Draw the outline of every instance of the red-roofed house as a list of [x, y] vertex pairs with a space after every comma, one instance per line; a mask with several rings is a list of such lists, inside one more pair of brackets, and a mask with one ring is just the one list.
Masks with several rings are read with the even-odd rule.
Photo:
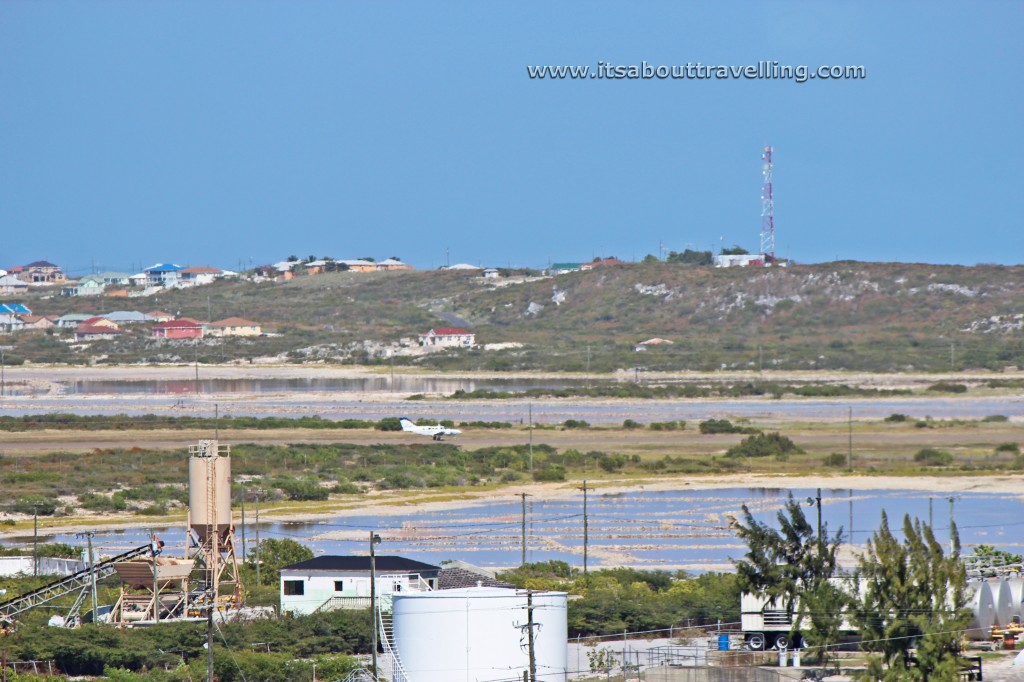
[[111, 339], [122, 332], [115, 327], [80, 324], [74, 331], [75, 339], [79, 341], [86, 340]]
[[236, 317], [233, 317], [211, 323], [208, 326], [212, 335], [227, 336], [259, 336], [262, 332], [260, 324], [255, 322]]
[[54, 318], [38, 315], [21, 315], [20, 317], [24, 325], [24, 329], [49, 329], [55, 327]]
[[601, 259], [597, 259], [591, 262], [581, 264], [580, 269], [584, 271], [591, 270], [598, 267], [607, 267], [615, 265], [624, 265], [624, 262], [614, 257], [608, 257]]
[[196, 321], [188, 318], [173, 320], [157, 324], [153, 326], [153, 335], [157, 338], [179, 339], [190, 338], [202, 338], [204, 333], [203, 325]]
[[419, 335], [420, 345], [426, 347], [472, 347], [475, 343], [475, 334], [463, 328], [445, 327], [440, 328], [434, 328], [423, 334]]
[[211, 283], [216, 279], [223, 276], [223, 271], [217, 268], [202, 266], [195, 266], [182, 269], [178, 273], [179, 281], [197, 284], [207, 284]]

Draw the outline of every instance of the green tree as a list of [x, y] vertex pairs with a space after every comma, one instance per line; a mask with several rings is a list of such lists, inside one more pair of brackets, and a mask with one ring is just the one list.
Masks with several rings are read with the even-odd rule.
[[[866, 552], [860, 557], [855, 575], [862, 589], [851, 616], [863, 636], [862, 648], [873, 653], [862, 679], [890, 682], [908, 680], [957, 681], [960, 662], [958, 641], [972, 619], [967, 604], [965, 567], [959, 556], [959, 540], [954, 526], [952, 551], [947, 556], [929, 525], [904, 517], [902, 542], [892, 535], [883, 511], [881, 525], [869, 541]], [[911, 659], [910, 650], [915, 649], [916, 663]]]
[[[259, 544], [259, 553], [261, 576], [260, 583], [266, 585], [272, 585], [278, 582], [281, 568], [291, 564], [312, 559], [314, 555], [311, 549], [291, 539], [263, 539]], [[249, 553], [249, 562], [255, 566], [257, 551], [254, 547]]]
[[723, 255], [748, 255], [749, 251], [737, 245], [733, 245], [732, 247], [726, 248], [722, 248], [720, 252]]
[[687, 249], [680, 253], [673, 251], [669, 252], [666, 262], [683, 264], [688, 265], [704, 266], [711, 265], [713, 260], [711, 251], [699, 251]]
[[826, 524], [822, 526], [821, 538], [808, 521], [799, 502], [790, 494], [785, 506], [777, 514], [778, 530], [756, 520], [745, 504], [742, 508], [744, 520], [735, 524], [736, 533], [748, 546], [744, 559], [735, 560], [739, 591], [762, 595], [784, 609], [793, 623], [791, 638], [803, 633], [814, 646], [822, 647], [837, 640], [841, 621], [840, 615], [845, 599], [844, 592], [832, 581], [837, 569], [837, 552], [842, 539], [842, 528], [830, 537]]

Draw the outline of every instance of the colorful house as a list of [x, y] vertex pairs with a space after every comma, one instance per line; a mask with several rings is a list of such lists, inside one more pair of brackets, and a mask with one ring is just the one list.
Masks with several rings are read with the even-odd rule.
[[154, 325], [152, 330], [154, 338], [179, 339], [202, 338], [204, 334], [204, 330], [203, 325], [196, 321], [188, 318], [181, 318], [183, 319], [172, 320]]
[[475, 343], [475, 334], [463, 328], [445, 327], [440, 328], [433, 328], [426, 333], [419, 335], [419, 340], [422, 347], [435, 347], [439, 348], [448, 347], [472, 347]]
[[255, 322], [236, 317], [226, 318], [226, 319], [211, 323], [208, 326], [211, 334], [219, 336], [259, 336], [262, 332], [260, 324]]

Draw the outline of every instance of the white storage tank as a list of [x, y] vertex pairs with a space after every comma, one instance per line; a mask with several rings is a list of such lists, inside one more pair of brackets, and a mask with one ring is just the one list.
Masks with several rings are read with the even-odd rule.
[[[394, 646], [409, 682], [486, 682], [520, 679], [529, 666], [526, 625], [528, 621], [528, 598], [525, 590], [493, 587], [466, 588], [394, 595], [393, 608]], [[537, 680], [564, 682], [567, 676], [567, 594], [563, 592], [534, 592], [532, 596]]]
[[989, 583], [982, 581], [968, 582], [967, 589], [968, 597], [968, 606], [972, 609], [973, 618], [970, 628], [974, 636], [987, 637], [995, 621], [996, 613], [992, 591]]
[[990, 582], [990, 587], [992, 591], [996, 615], [996, 623], [1002, 627], [1010, 626], [1015, 610], [1013, 600], [1012, 590], [1007, 581], [1002, 579]]
[[196, 446], [190, 446], [189, 471], [189, 498], [190, 524], [201, 540], [205, 541], [208, 529], [212, 526], [218, 534], [222, 534], [230, 528], [232, 520], [231, 515], [231, 461], [229, 456], [221, 456], [221, 451], [228, 452], [227, 446], [221, 448], [216, 440], [203, 440]]
[[1022, 602], [1024, 602], [1024, 578], [1018, 577], [1007, 579], [1007, 583], [1010, 587], [1014, 608], [1013, 615], [1019, 617], [1023, 616], [1022, 609]]

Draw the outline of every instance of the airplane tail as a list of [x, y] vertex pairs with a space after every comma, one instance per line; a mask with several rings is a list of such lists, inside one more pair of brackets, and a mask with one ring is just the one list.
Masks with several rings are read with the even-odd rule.
[[399, 419], [403, 431], [415, 431], [415, 424], [409, 418], [403, 417]]

